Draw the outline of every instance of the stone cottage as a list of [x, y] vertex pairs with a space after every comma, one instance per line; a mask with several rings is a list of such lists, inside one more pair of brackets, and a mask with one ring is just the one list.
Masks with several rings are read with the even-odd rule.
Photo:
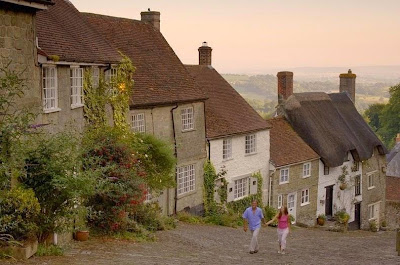
[[400, 133], [398, 133], [396, 139], [396, 143], [394, 147], [387, 156], [386, 185], [386, 218], [388, 227], [392, 229], [399, 228], [400, 226]]
[[293, 129], [284, 117], [276, 117], [268, 120], [272, 126], [270, 134], [270, 143], [271, 157], [270, 162], [269, 205], [279, 209], [284, 205], [286, 205], [290, 214], [294, 217], [297, 224], [302, 224], [308, 226], [314, 226], [317, 216], [317, 205], [319, 174], [319, 155], [309, 146], [303, 140]]
[[76, 130], [81, 132], [84, 126], [83, 108], [84, 104], [83, 85], [83, 74], [86, 69], [92, 71], [94, 79], [98, 80], [100, 71], [109, 71], [111, 65], [119, 62], [121, 58], [117, 51], [106, 42], [91, 26], [83, 15], [67, 0], [53, 0], [54, 5], [43, 11], [38, 13], [36, 23], [38, 46], [38, 64], [39, 88], [32, 92], [34, 96], [41, 99], [41, 113], [38, 123], [46, 124], [45, 128], [52, 133], [68, 129]]
[[4, 67], [8, 66], [10, 70], [20, 73], [19, 77], [26, 80], [25, 84], [27, 89], [25, 97], [21, 99], [19, 107], [27, 107], [40, 109], [41, 103], [40, 91], [39, 84], [39, 70], [37, 56], [36, 33], [37, 14], [46, 9], [53, 4], [50, 0], [32, 0], [28, 1], [0, 0], [0, 67]]
[[203, 90], [208, 99], [205, 103], [207, 150], [209, 159], [213, 164], [218, 172], [223, 168], [226, 172], [225, 178], [228, 182], [227, 193], [227, 202], [239, 200], [251, 194], [257, 193], [257, 178], [252, 176], [256, 173], [260, 173], [263, 181], [262, 192], [263, 201], [267, 202], [268, 180], [269, 142], [269, 134], [270, 124], [261, 117], [255, 111], [216, 70], [212, 66], [211, 54], [212, 50], [205, 41], [199, 49], [199, 65], [186, 65], [186, 68], [194, 78], [198, 87]]
[[278, 83], [282, 85], [278, 91], [279, 105], [279, 112], [283, 114], [296, 132], [320, 157], [319, 164], [319, 176], [317, 206], [317, 214], [324, 214], [329, 217], [334, 215], [337, 211], [344, 210], [349, 213], [351, 226], [355, 228], [369, 229], [370, 223], [374, 221], [378, 224], [385, 219], [385, 194], [386, 186], [384, 170], [386, 149], [354, 107], [355, 75], [350, 71], [340, 76], [341, 80], [340, 93], [325, 94], [321, 92], [299, 93], [293, 93], [293, 73], [287, 72], [278, 73]]
[[203, 197], [203, 166], [207, 157], [205, 135], [205, 105], [206, 96], [197, 86], [160, 31], [160, 13], [155, 11], [141, 12], [141, 20], [137, 20], [83, 13], [91, 26], [98, 32], [116, 49], [122, 52], [130, 58], [136, 68], [134, 76], [134, 89], [130, 104], [129, 120], [133, 131], [152, 134], [170, 143], [174, 148], [177, 159], [176, 178], [177, 188], [166, 190], [149, 200], [157, 201], [165, 214], [170, 215], [183, 210], [198, 213], [202, 211]]

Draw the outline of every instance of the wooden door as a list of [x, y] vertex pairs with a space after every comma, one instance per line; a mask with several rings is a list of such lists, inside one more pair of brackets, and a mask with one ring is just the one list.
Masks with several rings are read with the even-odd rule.
[[333, 185], [331, 186], [327, 186], [326, 188], [326, 192], [325, 209], [325, 215], [330, 218], [331, 216], [332, 218], [333, 210]]

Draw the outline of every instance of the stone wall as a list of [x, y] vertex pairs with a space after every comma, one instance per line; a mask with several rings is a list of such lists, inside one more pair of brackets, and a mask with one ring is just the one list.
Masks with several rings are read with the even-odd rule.
[[[278, 195], [283, 195], [283, 205], [287, 205], [288, 198], [288, 194], [292, 193], [296, 194], [296, 211], [295, 215], [296, 223], [302, 224], [308, 226], [314, 226], [317, 217], [318, 189], [319, 167], [319, 159], [311, 161], [311, 176], [303, 178], [303, 163], [287, 166], [289, 167], [282, 167], [276, 168], [276, 170], [271, 177], [272, 179], [271, 199], [270, 204], [277, 209], [278, 203]], [[285, 168], [289, 168], [289, 183], [279, 184], [280, 170]], [[304, 189], [309, 189], [309, 203], [302, 205], [301, 202], [301, 191]]]
[[19, 77], [25, 79], [26, 90], [25, 95], [19, 102], [18, 107], [29, 107], [33, 109], [39, 110], [41, 101], [40, 97], [39, 80], [39, 68], [37, 64], [37, 55], [35, 36], [35, 10], [30, 8], [16, 6], [2, 2], [0, 10], [0, 67], [6, 67], [8, 64], [10, 69], [19, 73]]
[[[385, 165], [385, 156], [379, 154], [376, 148], [374, 148], [374, 153], [372, 157], [362, 163], [362, 191], [361, 214], [361, 229], [366, 229], [367, 231], [370, 227], [370, 224], [368, 208], [369, 205], [374, 204], [378, 205], [379, 209], [379, 215], [377, 219], [380, 226], [383, 220], [385, 220], [386, 182], [386, 176], [382, 169]], [[368, 177], [370, 174], [374, 174], [374, 187], [369, 189], [368, 185]]]

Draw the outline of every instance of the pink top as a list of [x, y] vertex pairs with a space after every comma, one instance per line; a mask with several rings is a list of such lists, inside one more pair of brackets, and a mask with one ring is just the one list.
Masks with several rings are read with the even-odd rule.
[[280, 229], [284, 229], [288, 228], [288, 215], [282, 215], [278, 220], [278, 228]]

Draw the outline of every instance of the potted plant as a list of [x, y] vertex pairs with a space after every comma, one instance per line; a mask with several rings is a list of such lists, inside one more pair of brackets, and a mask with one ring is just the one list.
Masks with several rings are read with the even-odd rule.
[[376, 232], [380, 230], [379, 229], [378, 224], [376, 220], [371, 220], [369, 221], [370, 229], [372, 232]]
[[81, 205], [76, 205], [75, 207], [76, 215], [75, 213], [74, 226], [74, 236], [75, 240], [80, 241], [87, 241], [89, 237], [89, 231], [87, 225], [87, 210], [85, 206]]
[[350, 216], [345, 210], [341, 210], [335, 213], [336, 224], [340, 227], [343, 232], [347, 231], [348, 226], [348, 222], [350, 218]]
[[383, 220], [381, 224], [381, 229], [382, 231], [386, 231], [387, 229], [387, 224], [386, 220]]
[[319, 216], [318, 214], [317, 221], [318, 225], [323, 226], [325, 224], [326, 218], [325, 214], [320, 214]]

